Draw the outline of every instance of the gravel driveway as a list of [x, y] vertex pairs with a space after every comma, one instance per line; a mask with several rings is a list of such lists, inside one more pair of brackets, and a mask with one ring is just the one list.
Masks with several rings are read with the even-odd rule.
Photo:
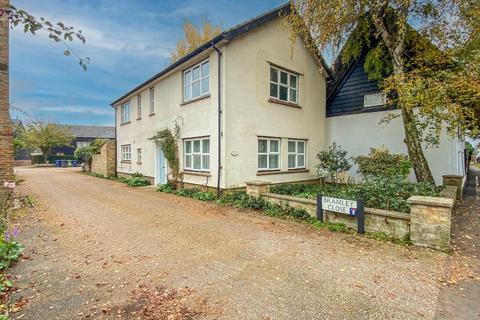
[[[20, 188], [38, 198], [38, 209], [20, 221], [21, 240], [27, 247], [24, 259], [13, 269], [19, 289], [14, 298], [28, 302], [12, 319], [141, 319], [139, 307], [143, 300], [137, 296], [149, 288], [179, 289], [180, 298], [169, 300], [176, 308], [180, 303], [199, 311], [199, 318], [220, 319], [433, 319], [436, 309], [440, 280], [444, 275], [445, 254], [412, 249], [355, 236], [314, 229], [307, 225], [263, 216], [253, 213], [155, 192], [150, 188], [135, 189], [116, 182], [84, 175], [73, 169], [47, 168], [29, 169], [18, 169], [16, 173], [27, 180]], [[168, 300], [162, 306], [167, 308]]]

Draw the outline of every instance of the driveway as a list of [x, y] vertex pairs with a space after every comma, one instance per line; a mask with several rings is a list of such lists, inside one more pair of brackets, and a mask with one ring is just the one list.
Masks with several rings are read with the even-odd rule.
[[[25, 258], [13, 270], [19, 290], [13, 298], [28, 303], [15, 314], [14, 319], [144, 319], [184, 319], [176, 315], [179, 309], [192, 311], [192, 316], [183, 318], [233, 319], [432, 319], [436, 313], [440, 282], [444, 278], [445, 254], [413, 249], [351, 235], [313, 229], [309, 225], [266, 217], [256, 213], [238, 210], [155, 192], [150, 188], [135, 189], [113, 181], [88, 176], [71, 169], [44, 168], [32, 169], [17, 169], [17, 174], [26, 179], [20, 189], [37, 197], [38, 207], [18, 223], [22, 229], [21, 240], [26, 246]], [[155, 318], [140, 307], [162, 307], [173, 314]], [[153, 300], [147, 297], [150, 288], [158, 288]]]

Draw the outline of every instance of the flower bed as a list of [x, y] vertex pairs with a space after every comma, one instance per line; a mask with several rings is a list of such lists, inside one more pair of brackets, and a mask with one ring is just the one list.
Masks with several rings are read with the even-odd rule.
[[410, 206], [407, 199], [412, 196], [439, 196], [439, 190], [435, 187], [426, 183], [413, 183], [392, 177], [389, 179], [374, 179], [363, 184], [326, 184], [322, 185], [318, 184], [283, 184], [271, 187], [269, 192], [277, 194], [288, 195], [302, 198], [315, 199], [318, 193], [327, 196], [350, 199], [354, 200], [360, 197], [364, 199], [366, 207], [404, 212], [406, 213], [410, 212]]

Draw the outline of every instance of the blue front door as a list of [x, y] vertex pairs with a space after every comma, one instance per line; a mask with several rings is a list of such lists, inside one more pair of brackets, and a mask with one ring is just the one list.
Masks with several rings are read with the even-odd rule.
[[167, 183], [166, 170], [166, 160], [163, 152], [160, 147], [157, 147], [157, 168], [156, 183], [157, 185], [161, 184], [165, 184]]

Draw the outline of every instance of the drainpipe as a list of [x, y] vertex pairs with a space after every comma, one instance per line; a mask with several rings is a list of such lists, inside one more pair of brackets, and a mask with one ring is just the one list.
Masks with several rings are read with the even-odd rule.
[[115, 166], [114, 175], [116, 176], [118, 175], [117, 170], [117, 165], [118, 167], [117, 160], [117, 142], [118, 144], [117, 137], [117, 114], [118, 106], [114, 108], [115, 125], [114, 136], [115, 141], [114, 158]]
[[218, 128], [217, 127], [218, 133], [218, 138], [217, 142], [218, 146], [218, 158], [217, 179], [217, 197], [220, 197], [221, 189], [220, 190], [221, 174], [222, 167], [221, 160], [221, 135], [222, 137], [221, 124], [222, 113], [221, 104], [221, 62], [222, 52], [217, 48], [212, 41], [212, 46], [217, 53], [218, 57], [218, 76], [217, 74], [218, 80], [218, 108], [217, 112], [218, 116], [217, 122]]

